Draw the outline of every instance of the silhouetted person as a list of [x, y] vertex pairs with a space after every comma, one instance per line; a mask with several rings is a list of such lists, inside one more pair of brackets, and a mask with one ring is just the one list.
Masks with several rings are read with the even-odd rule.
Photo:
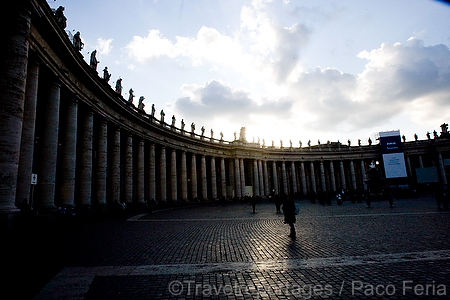
[[392, 191], [390, 187], [387, 187], [384, 192], [385, 192], [385, 197], [388, 199], [389, 203], [389, 204], [391, 208], [394, 207], [394, 197]]
[[284, 222], [285, 224], [289, 224], [290, 228], [290, 232], [289, 237], [294, 238], [296, 237], [296, 234], [294, 224], [296, 222], [295, 213], [295, 205], [292, 199], [290, 199], [289, 195], [284, 195], [282, 196], [283, 200], [283, 204]]
[[447, 185], [439, 186], [435, 194], [436, 200], [437, 205], [439, 210], [441, 210], [441, 204], [446, 211], [448, 208], [448, 201], [449, 193]]
[[282, 200], [279, 194], [276, 194], [274, 198], [274, 202], [276, 206], [276, 213], [281, 213], [281, 208]]
[[258, 197], [254, 196], [253, 195], [250, 199], [250, 203], [252, 206], [253, 213], [256, 213], [256, 205], [258, 201]]

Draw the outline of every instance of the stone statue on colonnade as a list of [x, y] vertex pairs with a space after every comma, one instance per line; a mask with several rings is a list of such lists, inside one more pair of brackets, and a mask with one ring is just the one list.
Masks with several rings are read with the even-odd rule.
[[122, 80], [119, 76], [119, 79], [117, 79], [115, 88], [116, 94], [117, 92], [120, 96], [122, 93]]
[[161, 110], [160, 115], [161, 116], [160, 121], [161, 125], [164, 125], [164, 120], [165, 114], [163, 110]]
[[246, 143], [247, 142], [246, 137], [246, 129], [245, 127], [241, 127], [240, 132], [239, 141]]
[[74, 35], [73, 40], [73, 45], [77, 51], [81, 51], [83, 49], [84, 45], [84, 44], [81, 40], [80, 33], [78, 30], [77, 33]]
[[106, 65], [103, 71], [103, 79], [107, 82], [109, 82], [111, 75], [108, 71], [108, 67]]
[[64, 10], [66, 9], [62, 6], [59, 6], [57, 10], [54, 13], [55, 18], [58, 25], [61, 29], [65, 29], [67, 25], [67, 19], [64, 15]]
[[131, 103], [133, 102], [133, 99], [135, 95], [134, 96], [134, 92], [132, 88], [131, 89], [130, 87], [129, 94], [128, 102]]
[[90, 61], [90, 67], [95, 71], [97, 71], [97, 66], [99, 62], [96, 57], [97, 50], [95, 50], [91, 52]]
[[138, 107], [138, 109], [143, 111], [144, 110], [144, 106], [145, 106], [143, 102], [145, 98], [142, 96], [139, 98]]

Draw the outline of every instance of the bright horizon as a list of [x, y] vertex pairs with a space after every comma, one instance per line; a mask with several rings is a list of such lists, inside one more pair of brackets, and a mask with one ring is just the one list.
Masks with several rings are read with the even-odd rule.
[[167, 124], [175, 114], [177, 128], [183, 118], [188, 131], [192, 122], [196, 123], [196, 133], [201, 134], [200, 127], [205, 126], [205, 136], [210, 137], [211, 128], [218, 140], [222, 131], [225, 140], [232, 141], [242, 126], [246, 128], [248, 142], [265, 140], [265, 144], [279, 146], [282, 139], [284, 147], [298, 147], [300, 140], [305, 147], [310, 139], [313, 145], [329, 141], [357, 145], [359, 138], [365, 146], [369, 137], [375, 142], [375, 135], [381, 131], [399, 130], [410, 142], [416, 133], [421, 140], [426, 138], [426, 132], [440, 131], [439, 125], [450, 122], [450, 6], [441, 2], [429, 0], [407, 1], [278, 1], [157, 1], [133, 0], [125, 2], [100, 0], [91, 1], [47, 0], [52, 9], [64, 5], [68, 31], [74, 33], [79, 30], [85, 47], [81, 52], [88, 63], [92, 51], [96, 49], [99, 62], [97, 70], [101, 78], [106, 65], [112, 75], [109, 83], [114, 89], [117, 78], [122, 78], [123, 96], [127, 100], [130, 87], [135, 91], [135, 106], [140, 96], [145, 96], [145, 109], [149, 114], [154, 103], [158, 120], [160, 111], [164, 110]]

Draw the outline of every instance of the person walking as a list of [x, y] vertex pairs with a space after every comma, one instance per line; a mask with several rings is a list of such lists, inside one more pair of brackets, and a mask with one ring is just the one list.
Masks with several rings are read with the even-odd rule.
[[283, 208], [282, 208], [284, 215], [284, 222], [285, 224], [289, 224], [290, 228], [290, 232], [289, 236], [293, 239], [297, 238], [296, 237], [296, 233], [294, 224], [296, 221], [295, 212], [296, 208], [294, 203], [292, 199], [287, 195], [283, 195]]

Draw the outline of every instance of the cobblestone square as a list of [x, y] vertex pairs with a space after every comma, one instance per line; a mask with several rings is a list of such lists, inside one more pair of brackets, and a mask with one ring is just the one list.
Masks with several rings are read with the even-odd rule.
[[288, 237], [289, 229], [283, 222], [283, 215], [276, 212], [273, 204], [266, 201], [257, 205], [256, 214], [252, 213], [251, 206], [245, 203], [212, 204], [162, 210], [147, 214], [137, 214], [125, 219], [84, 222], [82, 226], [71, 226], [70, 233], [59, 237], [57, 243], [64, 254], [61, 271], [41, 290], [36, 299], [291, 299], [419, 299], [448, 299], [450, 281], [449, 212], [437, 210], [434, 198], [424, 198], [397, 200], [393, 209], [387, 202], [374, 202], [370, 209], [363, 203], [346, 202], [342, 205], [323, 206], [299, 200], [300, 210], [296, 224], [297, 236], [295, 240]]

